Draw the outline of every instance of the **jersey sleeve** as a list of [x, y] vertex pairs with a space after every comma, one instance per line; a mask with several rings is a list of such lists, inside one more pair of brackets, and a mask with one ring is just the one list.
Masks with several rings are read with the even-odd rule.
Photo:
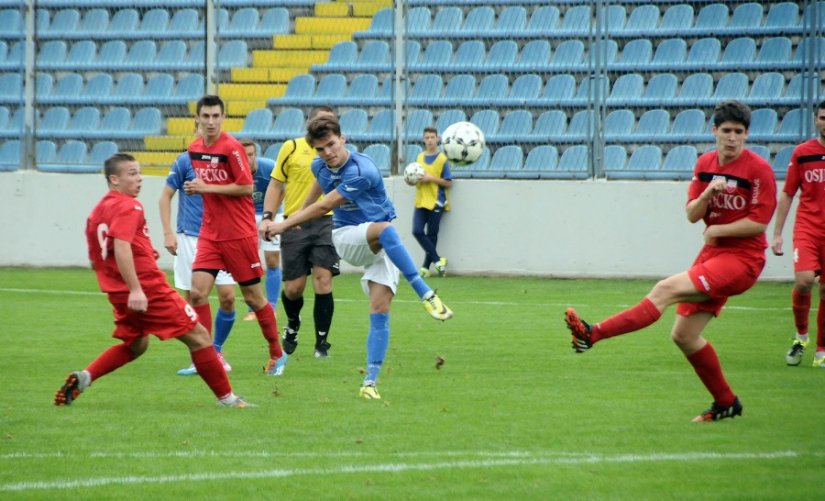
[[442, 179], [448, 180], [452, 180], [450, 166], [449, 162], [445, 160], [442, 171], [441, 175]]
[[185, 180], [184, 177], [181, 166], [181, 159], [179, 156], [172, 165], [166, 179], [166, 185], [172, 189], [176, 191], [181, 189]]
[[247, 156], [245, 151], [237, 141], [231, 141], [226, 145], [227, 153], [227, 161], [234, 178], [234, 182], [240, 185], [253, 184], [253, 180]]
[[144, 216], [143, 211], [143, 206], [136, 200], [122, 202], [113, 207], [113, 213], [107, 233], [109, 237], [120, 239], [131, 243], [138, 230]]
[[281, 146], [271, 174], [271, 177], [285, 184], [287, 180], [286, 167], [286, 162], [292, 153], [296, 152], [297, 146], [296, 140], [286, 140]]
[[798, 158], [798, 148], [795, 148], [792, 154], [787, 170], [786, 179], [783, 188], [783, 192], [793, 198], [801, 185], [801, 180], [799, 175]]
[[749, 218], [759, 223], [768, 224], [772, 217], [776, 207], [777, 202], [776, 197], [776, 186], [775, 177], [770, 166], [766, 163], [759, 169], [753, 181], [752, 194], [750, 206]]

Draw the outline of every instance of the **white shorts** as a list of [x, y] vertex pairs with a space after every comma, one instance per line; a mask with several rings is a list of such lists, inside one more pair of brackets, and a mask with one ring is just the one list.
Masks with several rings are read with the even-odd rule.
[[[259, 234], [259, 243], [260, 249], [266, 252], [280, 252], [281, 248], [280, 241], [280, 235], [275, 236], [270, 240], [266, 240], [262, 239]], [[284, 220], [283, 213], [278, 213], [274, 215], [274, 222], [280, 222]], [[259, 227], [262, 219], [262, 214], [256, 214], [256, 221]]]
[[399, 271], [386, 254], [383, 248], [377, 255], [371, 251], [367, 238], [367, 229], [373, 223], [368, 222], [355, 226], [346, 226], [332, 230], [332, 241], [341, 259], [354, 266], [364, 266], [364, 272], [361, 279], [361, 285], [365, 294], [369, 295], [368, 281], [384, 285], [390, 288], [395, 295], [399, 280]]
[[[198, 237], [178, 233], [177, 236], [177, 254], [173, 257], [174, 281], [176, 289], [191, 291], [192, 275], [192, 265], [196, 254]], [[219, 271], [215, 281], [215, 285], [233, 285], [236, 283], [231, 275], [225, 271]]]

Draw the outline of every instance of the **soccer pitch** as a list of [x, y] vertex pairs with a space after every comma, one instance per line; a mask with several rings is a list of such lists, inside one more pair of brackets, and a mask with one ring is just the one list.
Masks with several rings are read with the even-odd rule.
[[799, 367], [787, 367], [783, 359], [793, 331], [789, 284], [761, 283], [745, 295], [732, 299], [719, 319], [712, 321], [705, 333], [718, 352], [729, 382], [744, 404], [744, 416], [715, 423], [690, 423], [691, 418], [707, 407], [712, 400], [669, 337], [673, 310], [646, 330], [606, 341], [585, 354], [573, 354], [563, 319], [565, 307], [574, 305], [585, 319], [596, 321], [638, 301], [654, 283], [650, 280], [566, 280], [531, 278], [452, 277], [429, 280], [456, 315], [445, 324], [430, 319], [403, 281], [392, 309], [390, 349], [378, 383], [383, 401], [357, 399], [364, 364], [368, 305], [354, 274], [337, 278], [334, 285], [336, 301], [329, 360], [312, 357], [312, 295], [308, 292], [299, 344], [281, 379], [262, 375], [267, 350], [256, 323], [240, 321], [246, 308], [238, 301], [239, 316], [224, 352], [234, 369], [229, 375], [235, 391], [258, 406], [244, 409], [218, 408], [201, 378], [176, 376], [175, 371], [190, 364], [185, 347], [177, 341], [153, 342], [144, 357], [99, 380], [70, 407], [54, 407], [51, 398], [69, 371], [81, 369], [113, 342], [110, 308], [90, 270], [0, 269], [0, 338], [5, 392], [0, 407], [0, 499], [557, 499], [611, 499], [804, 498], [820, 493], [825, 454], [815, 433], [822, 426], [824, 372], [811, 368], [811, 349]]

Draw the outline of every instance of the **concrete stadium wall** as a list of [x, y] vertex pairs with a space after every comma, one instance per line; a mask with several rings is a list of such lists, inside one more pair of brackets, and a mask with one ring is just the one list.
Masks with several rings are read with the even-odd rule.
[[[438, 250], [449, 259], [449, 271], [456, 274], [500, 274], [569, 277], [635, 277], [660, 278], [687, 268], [701, 246], [703, 224], [689, 225], [684, 215], [687, 182], [526, 181], [458, 179], [450, 195], [455, 209], [443, 218]], [[0, 242], [0, 266], [88, 266], [84, 229], [87, 214], [107, 189], [103, 175], [52, 174], [26, 170], [0, 174], [0, 224], [3, 230]], [[384, 179], [398, 213], [396, 225], [417, 263], [424, 255], [410, 233], [414, 190], [397, 178]], [[163, 177], [145, 176], [139, 200], [144, 204], [154, 246], [161, 253], [160, 266], [169, 270], [173, 259], [162, 247], [162, 231], [156, 204], [164, 183]], [[785, 227], [786, 255], [782, 258], [770, 255], [762, 279], [791, 280], [793, 273], [790, 253], [791, 227]]]

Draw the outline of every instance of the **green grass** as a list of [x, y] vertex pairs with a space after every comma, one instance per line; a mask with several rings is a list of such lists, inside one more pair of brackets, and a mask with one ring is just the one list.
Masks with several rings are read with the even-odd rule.
[[[647, 330], [607, 341], [582, 356], [573, 354], [562, 318], [565, 306], [574, 305], [586, 319], [596, 321], [640, 300], [654, 282], [462, 277], [430, 280], [457, 316], [446, 324], [431, 320], [404, 284], [393, 306], [391, 344], [379, 384], [384, 401], [362, 401], [356, 397], [364, 364], [368, 306], [354, 275], [336, 278], [331, 358], [321, 361], [312, 358], [312, 295], [307, 294], [301, 343], [281, 379], [261, 375], [266, 349], [256, 323], [238, 321], [224, 351], [234, 370], [230, 375], [235, 391], [259, 406], [246, 409], [219, 409], [201, 379], [174, 375], [190, 362], [182, 343], [153, 341], [144, 357], [99, 380], [70, 407], [53, 407], [52, 396], [68, 371], [82, 368], [113, 342], [110, 308], [89, 270], [0, 269], [0, 347], [4, 386], [0, 409], [0, 499], [511, 499], [586, 498], [595, 499], [816, 498], [825, 461], [816, 432], [821, 428], [823, 371], [811, 369], [809, 352], [800, 368], [785, 367], [784, 358], [792, 330], [789, 284], [763, 283], [736, 299], [705, 332], [720, 355], [728, 380], [745, 405], [744, 417], [704, 425], [689, 421], [712, 400], [669, 338], [672, 310]], [[446, 359], [442, 369], [434, 368], [437, 355]]]

